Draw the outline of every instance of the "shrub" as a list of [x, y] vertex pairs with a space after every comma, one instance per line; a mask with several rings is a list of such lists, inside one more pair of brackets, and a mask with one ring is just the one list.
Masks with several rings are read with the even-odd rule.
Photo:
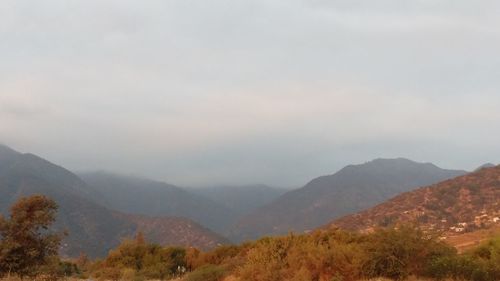
[[363, 267], [363, 274], [367, 277], [385, 277], [398, 280], [404, 279], [411, 275], [421, 275], [425, 273], [427, 263], [438, 257], [446, 256], [455, 254], [455, 250], [451, 247], [437, 240], [436, 237], [425, 234], [421, 230], [410, 225], [403, 225], [396, 229], [380, 229], [369, 236], [369, 243], [366, 244], [366, 257]]
[[211, 265], [205, 265], [192, 272], [186, 277], [186, 281], [222, 281], [225, 274], [225, 271], [221, 266]]

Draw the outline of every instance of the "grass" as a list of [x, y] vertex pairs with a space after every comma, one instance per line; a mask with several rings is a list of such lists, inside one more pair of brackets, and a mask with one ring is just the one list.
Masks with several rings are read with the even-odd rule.
[[445, 241], [456, 248], [459, 253], [464, 253], [463, 252], [476, 247], [482, 242], [490, 239], [496, 235], [500, 235], [500, 227], [495, 228], [475, 231], [454, 236], [449, 236]]

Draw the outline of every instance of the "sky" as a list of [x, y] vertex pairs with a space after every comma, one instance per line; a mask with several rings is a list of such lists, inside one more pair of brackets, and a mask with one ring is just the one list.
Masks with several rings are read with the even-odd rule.
[[300, 187], [316, 176], [333, 173], [348, 164], [365, 162], [375, 158], [404, 157], [448, 168], [472, 169], [487, 162], [500, 163], [500, 1], [460, 0], [384, 0], [378, 1], [338, 0], [154, 0], [142, 1], [120, 0], [3, 0], [0, 9], [0, 142], [23, 152], [31, 152], [74, 171], [104, 170], [144, 176], [183, 186], [265, 184], [287, 187]]

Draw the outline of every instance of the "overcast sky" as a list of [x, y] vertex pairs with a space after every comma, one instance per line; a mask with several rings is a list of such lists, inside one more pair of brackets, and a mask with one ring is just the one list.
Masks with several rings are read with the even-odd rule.
[[263, 183], [281, 186], [300, 186], [316, 176], [333, 173], [349, 163], [360, 163], [379, 157], [405, 157], [449, 168], [472, 169], [486, 162], [500, 163], [500, 1], [440, 0], [346, 1], [326, 0], [152, 0], [144, 1], [114, 0], [48, 0], [40, 1], [2, 0], [0, 6], [0, 141], [20, 151], [34, 153], [73, 170], [91, 170], [102, 169], [145, 176], [185, 186]]

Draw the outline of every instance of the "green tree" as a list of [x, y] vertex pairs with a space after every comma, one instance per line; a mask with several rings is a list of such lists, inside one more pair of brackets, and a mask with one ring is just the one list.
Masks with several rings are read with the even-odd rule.
[[424, 232], [418, 228], [412, 225], [402, 225], [397, 228], [384, 229], [380, 229], [369, 235], [365, 250], [367, 254], [363, 267], [364, 274], [368, 277], [385, 277], [398, 280], [404, 279], [410, 275], [421, 275], [425, 272], [427, 264], [437, 258], [447, 256], [455, 255], [455, 249], [439, 241], [435, 236]]
[[0, 215], [0, 275], [11, 274], [16, 274], [20, 276], [32, 276], [38, 274], [41, 267], [45, 265], [52, 259], [58, 255], [58, 249], [61, 241], [62, 235], [50, 232], [49, 228], [55, 220], [58, 207], [56, 203], [48, 197], [40, 195], [36, 195], [28, 197], [21, 198], [10, 208], [10, 216], [8, 220]]

